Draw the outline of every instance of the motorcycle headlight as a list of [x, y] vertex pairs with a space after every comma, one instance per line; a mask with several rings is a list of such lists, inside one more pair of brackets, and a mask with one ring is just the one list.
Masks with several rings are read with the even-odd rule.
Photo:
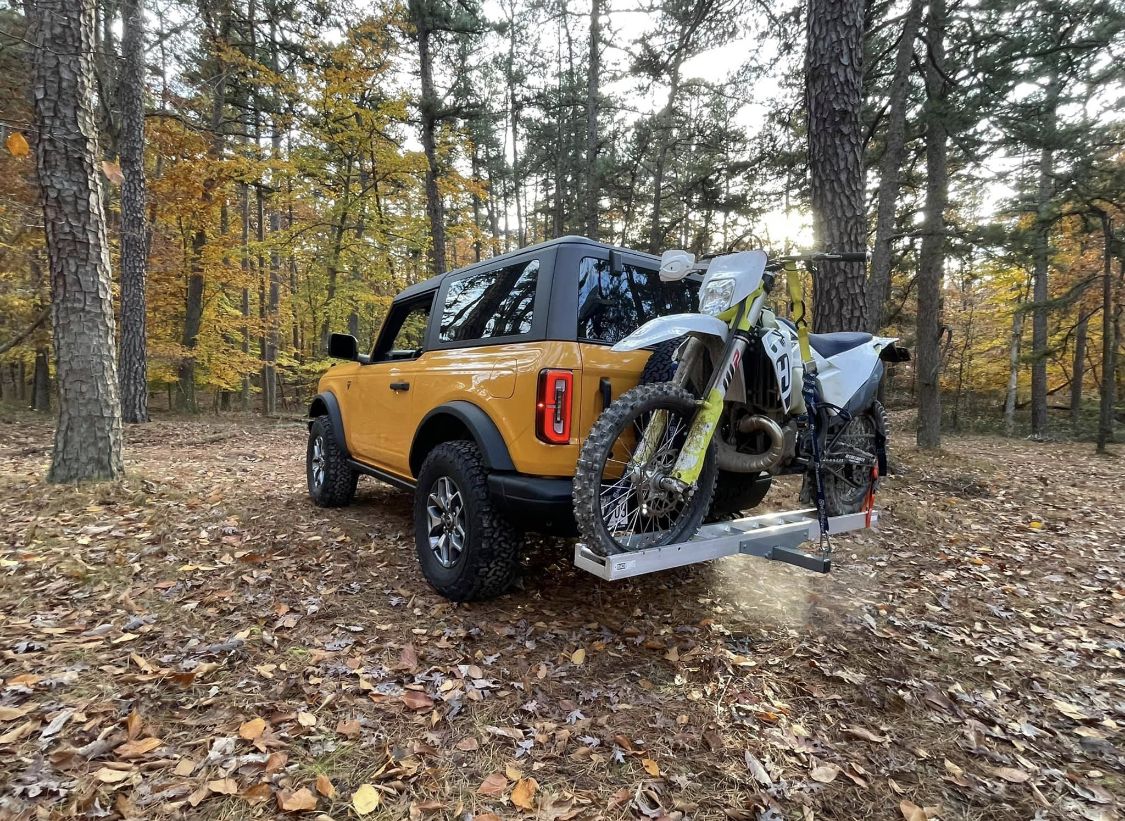
[[701, 313], [717, 316], [729, 308], [734, 295], [736, 284], [734, 279], [726, 278], [718, 278], [710, 281], [704, 286], [700, 294], [700, 305], [699, 309]]

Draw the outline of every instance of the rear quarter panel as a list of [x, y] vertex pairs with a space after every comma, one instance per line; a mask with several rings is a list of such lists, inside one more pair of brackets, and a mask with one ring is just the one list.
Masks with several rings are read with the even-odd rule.
[[[534, 431], [539, 372], [545, 368], [560, 368], [580, 372], [582, 362], [578, 344], [573, 342], [543, 341], [456, 348], [427, 352], [418, 360], [423, 370], [416, 379], [415, 401], [428, 410], [454, 400], [469, 401], [484, 410], [494, 422], [504, 439], [517, 471], [537, 476], [573, 476], [581, 439], [577, 424], [572, 426], [572, 438], [568, 445], [550, 445], [539, 440]], [[581, 379], [576, 379], [575, 409], [583, 402]], [[576, 410], [575, 423], [580, 419]]]

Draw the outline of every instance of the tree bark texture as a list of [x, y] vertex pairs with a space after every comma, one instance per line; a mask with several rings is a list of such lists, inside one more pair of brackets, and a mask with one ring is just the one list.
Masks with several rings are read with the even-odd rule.
[[944, 216], [948, 198], [947, 136], [945, 103], [947, 88], [945, 68], [945, 0], [930, 0], [927, 28], [928, 57], [925, 75], [927, 96], [926, 111], [926, 158], [927, 180], [922, 243], [919, 255], [917, 329], [917, 386], [918, 410], [917, 443], [920, 448], [939, 448], [941, 440], [941, 396], [940, 391], [942, 307], [941, 291], [945, 258], [945, 231]]
[[895, 67], [888, 95], [888, 117], [883, 154], [880, 163], [880, 180], [878, 192], [876, 226], [867, 289], [867, 317], [870, 331], [877, 334], [885, 320], [886, 303], [890, 290], [892, 262], [892, 237], [895, 231], [896, 208], [901, 186], [902, 167], [905, 156], [906, 119], [908, 83], [914, 56], [914, 46], [920, 25], [923, 7], [922, 0], [912, 0], [903, 22], [903, 27], [896, 54]]
[[123, 474], [121, 413], [114, 349], [114, 323], [108, 243], [97, 166], [99, 156], [96, 127], [91, 105], [93, 97], [94, 10], [92, 0], [38, 0], [29, 4], [35, 50], [33, 93], [38, 130], [37, 165], [42, 195], [51, 281], [53, 333], [60, 407], [48, 480], [54, 482], [112, 479]]
[[439, 117], [439, 103], [433, 77], [433, 61], [431, 45], [431, 29], [426, 6], [427, 0], [410, 0], [409, 5], [412, 21], [416, 30], [415, 35], [418, 49], [421, 89], [420, 109], [421, 119], [421, 139], [427, 164], [426, 177], [427, 214], [431, 231], [432, 251], [431, 255], [434, 273], [441, 274], [446, 270], [446, 256], [443, 205], [438, 186], [439, 167], [437, 158], [436, 133]]
[[[1114, 407], [1116, 399], [1116, 331], [1112, 269], [1113, 255], [1113, 239], [1112, 222], [1108, 214], [1103, 213], [1101, 217], [1105, 247], [1103, 260], [1102, 307], [1102, 332], [1103, 338], [1102, 361], [1102, 375], [1100, 395], [1099, 420], [1096, 442], [1096, 452], [1105, 454], [1107, 446], [1113, 439], [1114, 415]], [[1119, 263], [1125, 272], [1125, 258]]]
[[144, 121], [143, 98], [144, 68], [144, 0], [123, 0], [122, 13], [124, 22], [122, 43], [124, 62], [119, 85], [121, 114], [120, 162], [123, 179], [120, 196], [121, 206], [121, 323], [119, 371], [123, 420], [129, 423], [149, 422], [146, 338], [146, 264], [147, 254], [146, 205], [146, 185], [144, 163]]
[[30, 406], [32, 410], [43, 413], [50, 411], [50, 385], [48, 351], [45, 347], [36, 348], [34, 364], [31, 401]]
[[1049, 335], [1048, 326], [1049, 277], [1054, 161], [1054, 135], [1059, 86], [1058, 78], [1053, 76], [1049, 81], [1044, 106], [1044, 124], [1038, 169], [1036, 225], [1034, 235], [1034, 273], [1033, 300], [1035, 304], [1032, 321], [1031, 414], [1031, 433], [1034, 438], [1046, 438], [1048, 427], [1048, 386], [1047, 364]]
[[[864, 0], [809, 0], [807, 12], [806, 83], [811, 201], [816, 242], [821, 250], [840, 252], [863, 251], [866, 237], [866, 209], [864, 197], [863, 138], [860, 116], [862, 103]], [[833, 262], [818, 267], [814, 296], [814, 326], [819, 333], [866, 328], [865, 264]]]
[[1070, 411], [1072, 424], [1077, 430], [1081, 420], [1081, 406], [1089, 314], [1084, 313], [1080, 317], [1076, 330], [1074, 355], [1071, 375], [1070, 394]]

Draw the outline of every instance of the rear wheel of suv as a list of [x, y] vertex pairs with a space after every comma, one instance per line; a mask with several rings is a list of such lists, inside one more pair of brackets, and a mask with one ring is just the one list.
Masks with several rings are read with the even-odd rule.
[[515, 580], [519, 565], [519, 532], [492, 504], [487, 482], [487, 472], [476, 444], [468, 441], [455, 441], [440, 444], [430, 452], [418, 473], [414, 507], [414, 523], [416, 550], [423, 574], [429, 583], [443, 596], [454, 601], [484, 600], [503, 594]]
[[350, 505], [355, 495], [359, 474], [351, 468], [334, 434], [328, 416], [319, 416], [310, 425], [306, 459], [307, 484], [310, 496], [315, 504], [322, 507], [341, 507]]

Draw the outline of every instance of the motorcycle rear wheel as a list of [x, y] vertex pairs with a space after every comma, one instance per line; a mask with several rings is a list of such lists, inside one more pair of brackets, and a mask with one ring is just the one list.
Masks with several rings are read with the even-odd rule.
[[[716, 480], [717, 466], [714, 442], [709, 443], [699, 478], [686, 495], [660, 489], [659, 479], [668, 475], [677, 460], [697, 410], [697, 400], [689, 391], [672, 383], [643, 384], [623, 394], [599, 417], [581, 449], [575, 476], [573, 496], [575, 516], [582, 541], [591, 549], [604, 556], [671, 544], [690, 539], [697, 531], [709, 507]], [[650, 457], [638, 461], [634, 450], [657, 413], [664, 413], [663, 432]]]
[[[872, 479], [870, 467], [855, 466], [840, 468], [833, 471], [822, 469], [826, 508], [828, 516], [838, 516], [861, 512], [866, 501]], [[839, 438], [837, 447], [860, 451], [869, 456], [872, 465], [877, 464], [877, 431], [886, 429], [886, 414], [881, 404], [877, 401], [849, 422], [848, 427]], [[815, 478], [810, 467], [805, 476], [801, 494], [802, 500], [815, 504]]]

